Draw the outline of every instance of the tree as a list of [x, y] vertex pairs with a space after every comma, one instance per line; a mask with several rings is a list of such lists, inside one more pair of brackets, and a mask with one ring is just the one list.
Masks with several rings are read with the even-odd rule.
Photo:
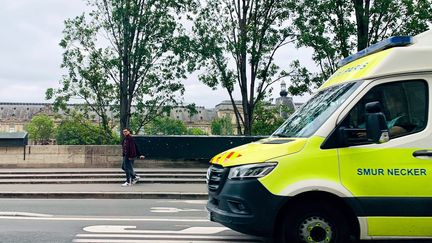
[[209, 135], [206, 132], [199, 128], [190, 128], [188, 129], [187, 130], [187, 134], [190, 135]]
[[186, 134], [187, 130], [186, 127], [182, 121], [170, 118], [171, 117], [161, 117], [154, 119], [148, 126], [146, 130], [147, 135], [148, 134], [157, 135], [182, 135]]
[[298, 95], [317, 87], [333, 73], [338, 69], [337, 62], [347, 56], [368, 46], [391, 36], [402, 35], [414, 35], [426, 30], [432, 22], [432, 0], [353, 0], [349, 1], [333, 0], [309, 0], [307, 1], [293, 1], [296, 5], [296, 15], [293, 22], [298, 37], [297, 42], [298, 47], [308, 47], [313, 49], [313, 60], [319, 68], [319, 73], [313, 73], [302, 67], [298, 61], [293, 64], [300, 70], [299, 75], [293, 77], [289, 91], [293, 94]]
[[119, 140], [114, 133], [109, 136], [112, 138], [110, 141], [105, 141], [106, 137], [102, 133], [103, 128], [86, 120], [83, 116], [78, 114], [74, 114], [74, 115], [64, 119], [58, 127], [56, 136], [57, 144], [62, 145], [89, 145], [112, 144], [118, 144]]
[[36, 144], [48, 144], [50, 139], [53, 137], [55, 126], [53, 119], [48, 116], [43, 114], [33, 116], [31, 121], [27, 126], [27, 130], [29, 134], [29, 138], [34, 140]]
[[233, 130], [231, 120], [228, 116], [225, 116], [221, 118], [216, 118], [212, 121], [211, 126], [211, 131], [213, 135], [233, 135]]
[[186, 78], [185, 74], [186, 70], [184, 55], [185, 47], [188, 43], [188, 38], [178, 20], [182, 17], [189, 17], [185, 12], [194, 8], [195, 4], [194, 0], [89, 0], [88, 5], [92, 8], [91, 12], [66, 21], [63, 38], [60, 44], [64, 49], [62, 68], [68, 69], [68, 74], [61, 81], [63, 88], [47, 90], [47, 99], [55, 97], [55, 104], [61, 108], [72, 98], [79, 98], [85, 102], [88, 107], [99, 115], [106, 134], [110, 134], [110, 129], [107, 111], [113, 108], [115, 112], [119, 114], [120, 128], [128, 127], [132, 118], [138, 131], [147, 123], [164, 112], [163, 107], [169, 107], [177, 104], [177, 96], [183, 94], [184, 90], [183, 84], [178, 80]]
[[[269, 106], [269, 103], [263, 102], [259, 102], [257, 105], [255, 114], [254, 115], [254, 124], [252, 132], [253, 135], [271, 135], [284, 121], [280, 114], [281, 109], [286, 109], [286, 107], [274, 106]], [[293, 111], [287, 111], [290, 113]]]
[[[199, 12], [193, 28], [196, 40], [194, 51], [197, 56], [193, 58], [200, 67], [204, 66], [207, 70], [199, 78], [202, 82], [215, 89], [219, 84], [227, 90], [234, 110], [237, 123], [237, 130], [239, 134], [251, 135], [255, 107], [271, 89], [271, 85], [284, 77], [292, 75], [292, 72], [281, 71], [274, 61], [274, 57], [279, 49], [293, 41], [293, 36], [288, 19], [293, 6], [289, 0], [244, 0], [240, 1], [222, 0], [209, 0]], [[241, 94], [243, 113], [242, 114], [235, 104], [233, 94], [236, 84]]]
[[197, 111], [196, 106], [193, 102], [192, 104], [189, 104], [184, 107], [186, 108], [188, 115], [190, 123], [192, 121], [192, 117], [197, 114], [198, 114], [198, 109]]

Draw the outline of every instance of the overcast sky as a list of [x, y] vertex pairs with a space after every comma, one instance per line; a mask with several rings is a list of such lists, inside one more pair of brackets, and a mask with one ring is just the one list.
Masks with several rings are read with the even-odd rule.
[[[83, 0], [1, 0], [0, 15], [0, 92], [0, 102], [50, 102], [45, 100], [45, 92], [47, 88], [58, 88], [61, 77], [64, 72], [60, 67], [62, 55], [62, 49], [58, 44], [63, 36], [64, 20], [75, 17], [86, 10], [86, 6]], [[185, 103], [190, 103], [211, 108], [223, 100], [230, 99], [224, 89], [212, 90], [198, 81], [195, 74], [184, 82], [186, 90], [184, 98]], [[287, 66], [293, 58], [301, 58], [312, 65], [310, 59], [311, 51], [293, 51], [293, 48], [285, 48], [276, 57], [277, 63], [283, 67]], [[277, 84], [273, 95], [274, 99], [279, 96], [280, 85]], [[293, 101], [306, 101], [306, 97], [295, 97]]]

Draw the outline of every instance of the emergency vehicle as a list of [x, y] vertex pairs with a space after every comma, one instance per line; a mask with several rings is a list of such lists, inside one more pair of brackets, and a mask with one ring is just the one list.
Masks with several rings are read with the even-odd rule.
[[223, 152], [211, 159], [207, 177], [209, 197], [207, 205], [210, 219], [237, 231], [260, 236], [275, 237], [276, 242], [330, 242], [343, 243], [359, 239], [432, 239], [432, 107], [431, 103], [432, 83], [432, 30], [413, 37], [407, 36], [392, 37], [369, 47], [341, 61], [340, 68], [321, 86], [310, 100], [288, 118], [270, 137]]

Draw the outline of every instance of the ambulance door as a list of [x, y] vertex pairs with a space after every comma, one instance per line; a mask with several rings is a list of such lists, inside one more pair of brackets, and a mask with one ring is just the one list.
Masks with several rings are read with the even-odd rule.
[[[342, 120], [340, 124], [352, 132], [345, 133], [348, 143], [348, 147], [338, 149], [339, 156], [341, 183], [355, 196], [351, 201], [355, 206], [357, 215], [366, 219], [368, 227], [367, 235], [384, 237], [391, 236], [432, 236], [432, 136], [428, 122], [430, 118], [430, 81], [423, 78], [415, 77], [407, 79], [390, 79], [378, 82], [372, 82], [364, 96], [351, 108], [348, 114]], [[387, 143], [375, 144], [368, 142], [365, 130], [365, 104], [376, 101], [380, 102], [382, 112], [385, 116], [390, 135], [390, 139]]]

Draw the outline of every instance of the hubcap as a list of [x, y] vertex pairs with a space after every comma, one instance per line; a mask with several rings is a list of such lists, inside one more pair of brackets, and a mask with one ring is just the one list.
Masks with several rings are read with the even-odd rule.
[[333, 233], [332, 229], [330, 225], [324, 218], [318, 217], [309, 217], [304, 220], [300, 225], [299, 230], [299, 234], [300, 238], [303, 242], [312, 243], [326, 243], [331, 242]]

